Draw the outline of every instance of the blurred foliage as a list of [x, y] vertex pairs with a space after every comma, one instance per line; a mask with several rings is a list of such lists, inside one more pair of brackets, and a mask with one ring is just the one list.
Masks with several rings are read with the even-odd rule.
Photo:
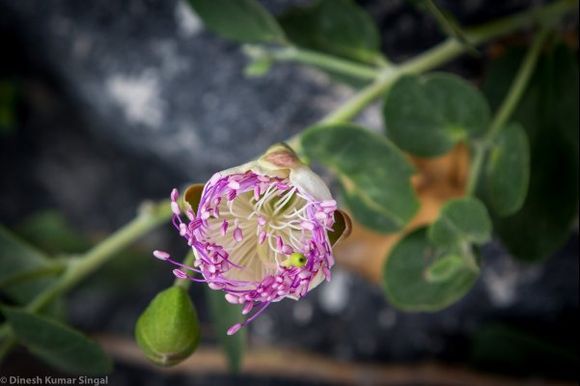
[[214, 331], [227, 357], [229, 369], [236, 373], [240, 371], [247, 341], [247, 330], [243, 328], [233, 335], [227, 335], [227, 330], [234, 324], [243, 322], [244, 318], [241, 312], [241, 306], [228, 303], [224, 297], [223, 292], [210, 289], [206, 286], [205, 290], [207, 302], [210, 311], [210, 315], [213, 322]]
[[418, 202], [410, 183], [410, 179], [413, 169], [400, 150], [395, 147], [388, 139], [351, 124], [337, 124], [312, 127], [304, 131], [301, 137], [301, 146], [306, 156], [323, 164], [335, 173], [340, 180], [344, 198], [355, 218], [363, 224], [381, 232], [392, 232], [401, 229], [415, 214], [418, 208]]
[[384, 60], [380, 51], [380, 36], [377, 28], [370, 16], [352, 0], [322, 0], [314, 2], [310, 7], [292, 8], [277, 19], [291, 42], [300, 47], [371, 64], [380, 63]]
[[[524, 96], [513, 115], [513, 121], [520, 123], [525, 129], [530, 146], [530, 165], [529, 190], [526, 196], [521, 186], [524, 176], [517, 177], [515, 173], [526, 173], [520, 170], [502, 171], [506, 176], [495, 175], [496, 179], [510, 178], [512, 186], [497, 187], [503, 182], [497, 181], [489, 188], [505, 197], [486, 197], [493, 207], [500, 206], [500, 210], [494, 218], [494, 226], [503, 242], [516, 257], [529, 261], [544, 259], [556, 251], [568, 239], [572, 221], [576, 217], [578, 208], [578, 87], [579, 83], [577, 58], [568, 47], [559, 44], [550, 47], [542, 55]], [[491, 63], [483, 88], [494, 110], [498, 107], [523, 57], [523, 49], [512, 49]], [[515, 142], [510, 149], [510, 157], [520, 157], [525, 159], [506, 161], [505, 167], [515, 167], [517, 163], [525, 163], [526, 152], [520, 132], [519, 137], [499, 140]], [[523, 195], [525, 198], [522, 208], [508, 217], [498, 217], [514, 208]], [[490, 169], [496, 169], [497, 153], [492, 153]], [[496, 200], [508, 200], [507, 195], [512, 195], [513, 202], [498, 204]], [[513, 154], [520, 148], [520, 154]]]
[[285, 40], [284, 33], [272, 15], [270, 15], [256, 0], [188, 0], [195, 11], [203, 20], [208, 29], [226, 38], [241, 42], [253, 43], [254, 42], [282, 42]]
[[[454, 246], [446, 247], [435, 247], [429, 241], [426, 228], [420, 228], [407, 236], [397, 244], [387, 259], [384, 271], [384, 288], [389, 301], [398, 308], [407, 311], [435, 311], [440, 310], [452, 304], [465, 295], [472, 288], [479, 274], [467, 263], [468, 259], [474, 260], [473, 253], [470, 249], [458, 248]], [[445, 263], [442, 268], [440, 262]], [[458, 255], [462, 259], [456, 259]]]
[[13, 234], [7, 229], [0, 225], [0, 290], [13, 301], [17, 304], [26, 304], [49, 285], [54, 282], [54, 277], [58, 272], [58, 268], [53, 260], [47, 255], [28, 244]]
[[495, 140], [494, 147], [489, 155], [484, 180], [485, 197], [489, 200], [490, 207], [497, 216], [508, 216], [518, 211], [522, 206], [527, 195], [529, 185], [530, 163], [529, 144], [527, 135], [524, 129], [518, 123], [511, 123], [501, 131]]
[[455, 75], [439, 73], [418, 76], [412, 75], [403, 77], [396, 82], [386, 96], [383, 110], [387, 136], [400, 148], [414, 155], [424, 157], [432, 157], [444, 154], [449, 151], [456, 143], [483, 136], [490, 122], [490, 110], [484, 96], [468, 82]]
[[29, 312], [9, 307], [1, 307], [0, 309], [6, 318], [20, 343], [24, 345], [29, 351], [51, 365], [67, 373], [82, 375], [97, 375], [108, 374], [113, 370], [111, 361], [97, 344], [86, 337], [81, 333], [62, 323], [50, 318], [33, 314]]

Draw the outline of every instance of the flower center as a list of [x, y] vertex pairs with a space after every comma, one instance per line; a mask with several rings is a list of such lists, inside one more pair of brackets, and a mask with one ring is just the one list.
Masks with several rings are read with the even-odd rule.
[[230, 261], [237, 265], [223, 273], [226, 279], [256, 283], [271, 275], [276, 275], [292, 254], [303, 252], [305, 241], [312, 237], [310, 227], [304, 224], [306, 220], [305, 210], [309, 201], [299, 193], [296, 188], [288, 186], [287, 181], [277, 179], [257, 184], [258, 188], [238, 192], [235, 198], [229, 200], [223, 196], [216, 208], [220, 216], [207, 218], [209, 229], [207, 241], [215, 243], [223, 247], [230, 257]]

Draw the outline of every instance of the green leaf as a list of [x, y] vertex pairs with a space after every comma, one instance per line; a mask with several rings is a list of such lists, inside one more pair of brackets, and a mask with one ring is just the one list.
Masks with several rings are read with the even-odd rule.
[[502, 216], [507, 216], [515, 213], [522, 207], [528, 190], [530, 170], [530, 163], [529, 144], [525, 130], [518, 123], [511, 123], [502, 129], [495, 139], [494, 143], [487, 160], [485, 185], [487, 192], [486, 198], [495, 214]]
[[[406, 311], [438, 311], [452, 304], [464, 296], [473, 286], [478, 276], [479, 271], [471, 268], [466, 264], [453, 266], [453, 272], [447, 272], [447, 277], [436, 280], [427, 277], [429, 269], [433, 270], [433, 262], [439, 260], [451, 260], [456, 258], [445, 257], [449, 254], [456, 255], [459, 251], [447, 250], [440, 250], [432, 246], [427, 238], [426, 228], [421, 228], [408, 235], [397, 244], [388, 257], [383, 270], [383, 282], [387, 298], [396, 307]], [[472, 258], [472, 256], [462, 256], [462, 258]]]
[[384, 137], [352, 124], [335, 124], [310, 127], [301, 134], [301, 145], [306, 156], [323, 164], [336, 173], [341, 183], [344, 200], [355, 218], [362, 224], [379, 232], [394, 232], [405, 226], [418, 210], [419, 204], [411, 185], [410, 178], [414, 170], [405, 157], [393, 144]]
[[307, 8], [295, 8], [280, 17], [279, 21], [290, 41], [301, 47], [367, 63], [375, 64], [383, 61], [380, 51], [380, 35], [371, 17], [351, 0], [322, 0]]
[[268, 13], [256, 0], [189, 0], [190, 4], [203, 21], [208, 29], [226, 38], [241, 42], [252, 42], [281, 43], [285, 41], [285, 35], [273, 16]]
[[415, 75], [403, 76], [395, 83], [386, 97], [383, 110], [384, 118], [388, 137], [403, 150], [419, 156], [428, 157], [438, 156], [447, 152], [458, 142], [468, 137], [480, 137], [487, 129], [490, 119], [490, 112], [488, 104], [482, 94], [473, 86], [459, 77], [451, 74], [441, 74]]
[[239, 372], [242, 364], [247, 339], [246, 330], [243, 328], [233, 335], [227, 335], [227, 331], [232, 325], [243, 322], [244, 318], [241, 312], [241, 307], [228, 303], [224, 297], [224, 292], [210, 289], [206, 286], [206, 295], [215, 331], [219, 341], [227, 357], [230, 370], [235, 373]]
[[18, 238], [5, 228], [0, 225], [0, 283], [6, 284], [1, 290], [19, 304], [25, 304], [45, 288], [52, 283], [54, 279], [49, 277], [41, 277], [36, 280], [29, 280], [17, 284], [13, 282], [15, 278], [22, 277], [34, 272], [38, 272], [42, 270], [51, 268], [52, 264], [51, 260], [44, 254], [22, 240]]
[[470, 197], [449, 200], [442, 208], [438, 218], [429, 228], [428, 232], [429, 238], [435, 245], [445, 247], [468, 243], [482, 244], [488, 241], [491, 236], [492, 224], [487, 209], [478, 199]]
[[[525, 129], [530, 143], [530, 159], [531, 163], [528, 192], [522, 207], [517, 213], [505, 218], [494, 218], [495, 227], [504, 244], [514, 256], [529, 261], [539, 260], [555, 252], [569, 237], [572, 223], [577, 215], [578, 201], [578, 130], [579, 124], [578, 99], [579, 81], [576, 55], [563, 45], [557, 45], [542, 55], [522, 99], [512, 117], [513, 121], [520, 122]], [[523, 58], [523, 51], [512, 50], [492, 64], [483, 88], [494, 108], [499, 106]]]
[[173, 366], [181, 362], [192, 354], [197, 347], [200, 339], [200, 329], [197, 314], [186, 290], [179, 286], [173, 286], [156, 295], [137, 321], [135, 331], [135, 337], [138, 344], [149, 360], [161, 366]]
[[62, 213], [55, 210], [47, 210], [38, 212], [27, 218], [17, 226], [16, 231], [21, 237], [49, 254], [70, 253], [79, 253], [87, 249], [91, 246], [85, 238], [70, 226]]
[[427, 268], [425, 272], [425, 279], [429, 282], [433, 283], [444, 282], [448, 280], [456, 273], [465, 266], [465, 262], [461, 256], [455, 254], [451, 254], [442, 257], [434, 262], [429, 266]]
[[35, 355], [56, 368], [68, 373], [87, 375], [96, 375], [109, 374], [112, 370], [112, 363], [99, 346], [80, 332], [52, 319], [9, 307], [2, 307], [1, 311], [5, 316], [18, 340]]

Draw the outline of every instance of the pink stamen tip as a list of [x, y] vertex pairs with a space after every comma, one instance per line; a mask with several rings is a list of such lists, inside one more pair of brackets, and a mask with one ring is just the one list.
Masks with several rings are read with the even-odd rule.
[[227, 232], [228, 226], [229, 224], [227, 220], [225, 220], [222, 222], [221, 231], [222, 236], [226, 234]]
[[238, 181], [233, 180], [228, 183], [228, 187], [233, 190], [237, 190], [240, 189], [240, 185]]
[[180, 209], [178, 203], [176, 201], [172, 201], [171, 204], [171, 209], [173, 213], [173, 214], [178, 215], [180, 214]]
[[153, 250], [153, 255], [157, 258], [161, 260], [166, 260], [170, 258], [170, 254], [164, 251], [157, 250]]
[[258, 219], [258, 223], [260, 226], [264, 226], [266, 224], [266, 220], [263, 216], [259, 216]]
[[175, 269], [172, 271], [175, 276], [180, 279], [185, 279], [187, 278], [187, 274], [181, 270], [179, 269]]
[[320, 204], [321, 207], [328, 208], [336, 208], [336, 204], [337, 205], [335, 200], [325, 200], [327, 201], [322, 201]]
[[227, 301], [232, 304], [238, 304], [239, 302], [239, 297], [231, 294], [229, 293], [228, 292], [225, 296], [226, 301]]
[[276, 239], [276, 248], [280, 251], [281, 251], [284, 245], [283, 241], [281, 236], [277, 236]]
[[254, 188], [253, 192], [254, 194], [254, 198], [257, 202], [259, 200], [260, 196], [260, 186], [258, 185], [257, 184]]
[[314, 224], [312, 222], [308, 221], [302, 221], [301, 223], [301, 227], [302, 229], [311, 231], [314, 230]]
[[236, 228], [233, 233], [233, 237], [236, 242], [241, 242], [243, 239], [243, 234], [241, 228], [237, 227]]
[[227, 331], [227, 335], [233, 335], [239, 331], [241, 329], [242, 325], [241, 323], [237, 323], [230, 327]]
[[242, 310], [242, 314], [245, 315], [249, 313], [252, 309], [254, 305], [255, 304], [251, 301], [247, 301], [249, 302], [246, 302]]
[[263, 244], [266, 239], [267, 235], [268, 234], [264, 231], [261, 231], [259, 235], [258, 240], [259, 244]]
[[281, 250], [284, 255], [290, 255], [292, 252], [292, 248], [288, 245], [283, 245], [282, 249]]
[[177, 201], [178, 197], [179, 197], [179, 193], [177, 189], [175, 187], [171, 192], [170, 197], [172, 202], [173, 201]]

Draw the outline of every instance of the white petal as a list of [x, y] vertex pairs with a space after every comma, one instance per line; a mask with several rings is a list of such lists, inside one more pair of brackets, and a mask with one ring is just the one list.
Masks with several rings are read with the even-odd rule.
[[308, 167], [303, 166], [292, 170], [291, 169], [289, 178], [292, 185], [297, 187], [302, 192], [307, 194], [317, 201], [331, 200], [332, 198], [330, 191], [322, 179]]

